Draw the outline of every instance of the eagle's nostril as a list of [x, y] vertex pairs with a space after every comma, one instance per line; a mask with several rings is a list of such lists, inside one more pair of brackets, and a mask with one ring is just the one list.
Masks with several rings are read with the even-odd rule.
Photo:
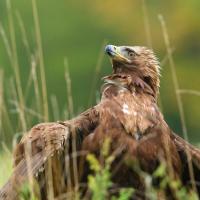
[[112, 56], [112, 53], [109, 51], [106, 53], [111, 56]]

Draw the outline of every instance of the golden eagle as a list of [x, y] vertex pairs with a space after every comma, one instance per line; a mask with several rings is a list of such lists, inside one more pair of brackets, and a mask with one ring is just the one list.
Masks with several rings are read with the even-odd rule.
[[[93, 153], [101, 160], [100, 152], [103, 144], [108, 137], [111, 141], [110, 154], [115, 153], [115, 158], [111, 167], [113, 187], [117, 188], [124, 187], [132, 187], [136, 189], [133, 199], [146, 199], [145, 192], [145, 184], [143, 179], [134, 167], [127, 164], [127, 160], [132, 163], [137, 163], [142, 171], [152, 174], [162, 162], [166, 162], [166, 174], [173, 180], [180, 180], [182, 184], [187, 188], [194, 188], [199, 194], [200, 188], [198, 182], [200, 179], [200, 150], [186, 142], [186, 141], [171, 131], [159, 109], [157, 103], [157, 98], [159, 90], [159, 82], [160, 70], [159, 63], [153, 51], [145, 47], [137, 46], [119, 46], [107, 45], [105, 49], [112, 62], [113, 71], [112, 74], [103, 78], [102, 94], [101, 101], [95, 106], [82, 113], [75, 118], [64, 122], [43, 123], [35, 126], [25, 135], [17, 146], [14, 152], [14, 168], [12, 176], [0, 191], [0, 199], [16, 199], [18, 195], [20, 186], [29, 179], [31, 174], [39, 184], [40, 194], [41, 199], [48, 199], [48, 181], [45, 177], [50, 169], [52, 176], [53, 195], [57, 197], [69, 191], [73, 186], [78, 184], [80, 188], [84, 185], [82, 192], [87, 192], [87, 175], [91, 173], [85, 157], [88, 153]], [[164, 193], [165, 199], [177, 199], [173, 192], [173, 188], [168, 185]], [[154, 185], [159, 184], [159, 180], [156, 180]], [[51, 167], [48, 167], [50, 161]]]

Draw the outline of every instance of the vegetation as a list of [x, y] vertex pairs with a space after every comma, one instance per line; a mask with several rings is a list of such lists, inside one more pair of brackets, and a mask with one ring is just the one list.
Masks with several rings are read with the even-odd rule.
[[[14, 1], [6, 0], [0, 2], [0, 92], [0, 172], [0, 186], [4, 184], [12, 171], [12, 148], [23, 134], [36, 123], [47, 121], [55, 121], [70, 118], [95, 102], [99, 95], [100, 76], [111, 71], [110, 63], [103, 57], [103, 50], [104, 44], [109, 42], [118, 44], [145, 45], [152, 46], [161, 58], [162, 72], [160, 106], [168, 122], [175, 131], [181, 133], [190, 140], [198, 144], [200, 127], [199, 120], [200, 116], [199, 103], [200, 89], [199, 68], [197, 67], [200, 63], [199, 56], [199, 21], [200, 15], [199, 10], [200, 2], [196, 0], [187, 2], [177, 1], [158, 2], [154, 1], [150, 2], [143, 0], [142, 2], [126, 0], [122, 2], [117, 2], [113, 0], [107, 1], [78, 0], [74, 1], [40, 1], [32, 0], [31, 2], [18, 0]], [[101, 166], [92, 154], [88, 158], [95, 173], [88, 177], [89, 186], [93, 194], [93, 199], [103, 199], [112, 183], [110, 179], [110, 164], [113, 158], [107, 157], [105, 166]], [[196, 199], [195, 195], [188, 194], [180, 185], [174, 184], [178, 189], [177, 196], [181, 199]], [[133, 191], [121, 189], [119, 197], [113, 197], [113, 199], [126, 200]], [[171, 41], [166, 38], [167, 31], [164, 18], [156, 16], [161, 12], [165, 17]], [[158, 170], [156, 175], [163, 174], [162, 165]], [[151, 187], [150, 191], [153, 200], [154, 191]]]
[[[80, 198], [79, 192], [75, 192], [70, 196], [74, 196], [69, 199], [82, 199], [103, 200], [107, 199], [116, 200], [128, 200], [133, 195], [137, 188], [119, 188], [118, 195], [113, 195], [112, 193], [116, 193], [116, 189], [113, 191], [111, 178], [112, 174], [111, 169], [111, 165], [115, 158], [114, 155], [109, 155], [110, 143], [109, 137], [104, 143], [101, 152], [101, 157], [103, 162], [100, 163], [96, 156], [92, 154], [87, 155], [87, 159], [90, 165], [90, 169], [95, 173], [88, 175], [88, 182], [89, 190], [84, 197]], [[198, 197], [194, 191], [190, 191], [181, 185], [180, 181], [171, 180], [166, 174], [166, 166], [164, 162], [155, 170], [153, 175], [151, 176], [142, 171], [134, 165], [132, 166], [134, 170], [138, 171], [143, 177], [145, 181], [146, 193], [145, 195], [151, 200], [157, 200], [159, 195], [164, 195], [163, 191], [169, 186], [174, 190], [174, 194], [176, 199], [185, 200], [198, 200]], [[30, 188], [27, 182], [21, 189], [20, 196], [21, 200], [38, 200], [38, 198], [33, 195], [31, 196]], [[153, 179], [160, 179], [161, 181], [159, 186], [153, 186]], [[37, 185], [35, 184], [34, 190], [37, 195]], [[160, 196], [160, 199], [164, 199], [164, 196]]]
[[109, 195], [111, 200], [126, 200], [130, 198], [134, 191], [134, 189], [132, 188], [121, 188], [119, 192], [119, 197], [116, 197], [109, 194], [109, 189], [110, 189], [112, 185], [111, 178], [111, 173], [110, 168], [112, 163], [114, 159], [113, 155], [108, 156], [109, 148], [109, 143], [110, 143], [109, 139], [105, 141], [105, 142], [101, 153], [104, 159], [104, 166], [101, 165], [101, 164], [94, 155], [88, 154], [87, 158], [90, 164], [90, 168], [94, 171], [94, 175], [89, 175], [88, 177], [88, 181], [89, 189], [91, 190], [92, 194], [92, 200], [101, 200], [108, 199]]

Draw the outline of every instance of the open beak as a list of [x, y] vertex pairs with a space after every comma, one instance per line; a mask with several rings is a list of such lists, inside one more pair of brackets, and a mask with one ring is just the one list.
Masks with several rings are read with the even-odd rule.
[[131, 61], [127, 58], [123, 56], [121, 52], [120, 47], [119, 47], [112, 45], [107, 45], [105, 48], [105, 52], [110, 56], [112, 60], [120, 62], [124, 63], [122, 62], [124, 62], [128, 64], [131, 64]]

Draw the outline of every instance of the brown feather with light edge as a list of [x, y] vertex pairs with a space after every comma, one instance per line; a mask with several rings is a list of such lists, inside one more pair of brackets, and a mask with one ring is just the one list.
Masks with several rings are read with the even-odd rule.
[[[180, 137], [172, 132], [164, 120], [156, 103], [159, 90], [159, 63], [152, 50], [145, 47], [130, 47], [125, 46], [117, 47], [112, 45], [108, 45], [105, 50], [110, 56], [113, 67], [113, 73], [103, 78], [105, 82], [102, 88], [102, 97], [100, 103], [73, 119], [65, 122], [46, 123], [40, 124], [34, 127], [25, 135], [17, 146], [14, 153], [14, 167], [12, 176], [7, 183], [0, 191], [0, 199], [17, 199], [20, 186], [28, 179], [26, 158], [25, 157], [25, 144], [31, 143], [32, 147], [31, 158], [31, 172], [39, 183], [42, 199], [47, 199], [45, 187], [45, 173], [46, 159], [52, 157], [53, 165], [52, 165], [54, 193], [56, 197], [66, 192], [67, 184], [66, 180], [71, 179], [72, 188], [75, 183], [73, 176], [73, 165], [71, 161], [73, 156], [71, 141], [75, 132], [77, 151], [83, 151], [96, 154], [98, 158], [101, 148], [106, 138], [111, 138], [111, 153], [117, 151], [116, 157], [112, 165], [112, 180], [115, 188], [124, 187], [136, 187], [136, 192], [132, 198], [141, 199], [146, 199], [145, 194], [145, 184], [143, 178], [134, 170], [134, 166], [127, 165], [127, 161], [135, 164], [139, 163], [141, 169], [148, 173], [152, 174], [162, 160], [166, 161], [167, 167], [167, 173], [171, 178], [176, 180], [180, 179], [184, 185], [189, 187], [191, 180], [189, 176], [188, 165], [188, 161], [186, 155], [186, 148], [190, 152], [196, 181], [200, 180], [200, 150], [188, 143]], [[79, 179], [80, 183], [85, 183], [90, 172], [88, 164], [85, 160], [85, 156], [81, 156], [77, 163], [80, 169]], [[177, 199], [173, 192], [173, 188], [168, 187], [164, 195], [166, 199]], [[63, 166], [66, 165], [66, 157], [68, 157], [69, 171], [63, 170]], [[200, 187], [196, 184], [198, 191], [200, 191]]]

